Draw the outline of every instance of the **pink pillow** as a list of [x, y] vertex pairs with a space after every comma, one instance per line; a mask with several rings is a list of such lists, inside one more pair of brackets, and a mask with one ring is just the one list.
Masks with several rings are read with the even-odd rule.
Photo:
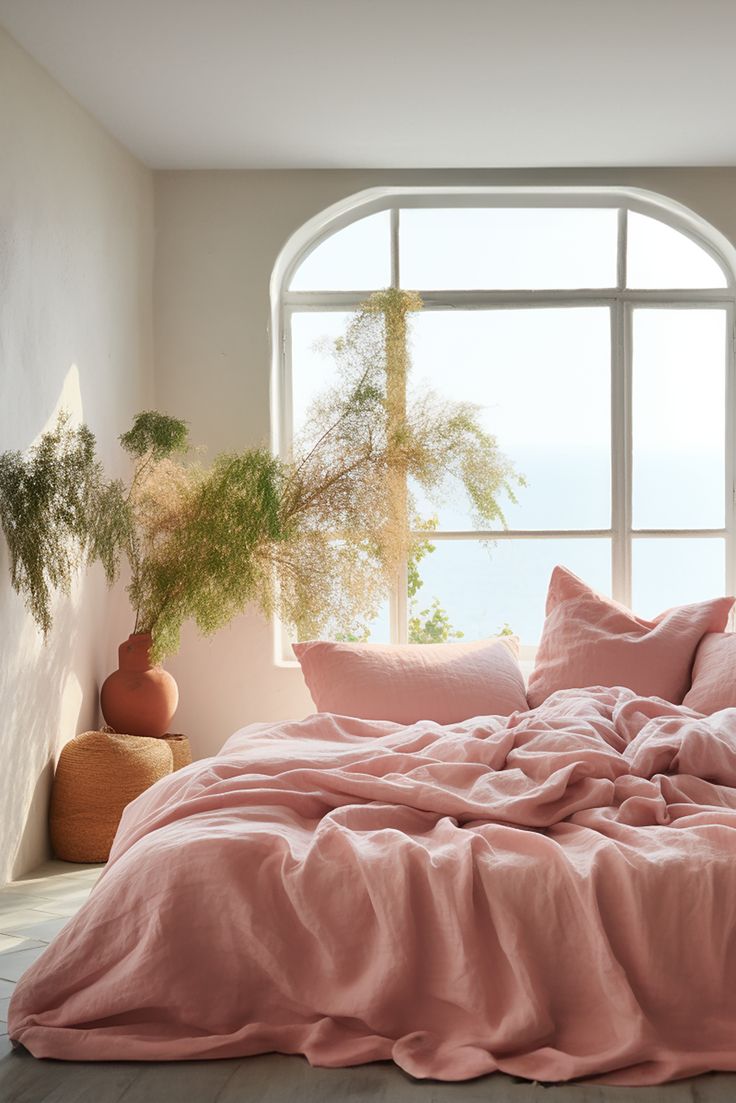
[[709, 714], [728, 708], [736, 708], [736, 633], [708, 633], [702, 640], [696, 653], [692, 679], [692, 685], [683, 702], [687, 706], [700, 713]]
[[522, 674], [517, 661], [518, 641], [514, 636], [467, 643], [391, 645], [316, 641], [293, 644], [300, 665], [317, 710], [366, 719], [387, 720], [403, 724], [426, 720], [447, 724], [482, 715], [507, 715], [528, 709]]
[[625, 686], [644, 696], [657, 696], [674, 703], [681, 703], [689, 688], [693, 659], [700, 640], [707, 632], [721, 632], [725, 627], [734, 599], [726, 597], [670, 609], [651, 621], [637, 617], [625, 607], [595, 592], [567, 569], [557, 565], [553, 571], [548, 592], [545, 623], [534, 669], [529, 680], [527, 695], [530, 707], [536, 707], [555, 691], [566, 688], [601, 686]]

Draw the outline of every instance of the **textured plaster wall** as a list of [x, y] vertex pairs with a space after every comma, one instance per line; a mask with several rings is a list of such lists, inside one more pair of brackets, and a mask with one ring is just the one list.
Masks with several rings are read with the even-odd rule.
[[[113, 471], [121, 465], [116, 439], [136, 410], [152, 402], [152, 317], [153, 182], [151, 173], [111, 139], [5, 32], [0, 32], [0, 449], [28, 447], [64, 407], [96, 432], [103, 457]], [[8, 580], [7, 548], [0, 538], [0, 883], [37, 865], [47, 854], [47, 807], [54, 760], [63, 743], [79, 731], [96, 726], [98, 684], [113, 662], [114, 646], [127, 624], [120, 596], [107, 594], [100, 572], [94, 571], [56, 609], [56, 625], [45, 647]]]

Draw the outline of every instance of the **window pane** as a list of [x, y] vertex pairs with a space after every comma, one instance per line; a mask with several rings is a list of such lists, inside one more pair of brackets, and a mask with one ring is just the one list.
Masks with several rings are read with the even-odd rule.
[[617, 211], [608, 209], [545, 208], [484, 208], [402, 209], [400, 213], [400, 266], [402, 286], [411, 289], [514, 289], [612, 287], [617, 285]]
[[471, 640], [497, 634], [506, 624], [520, 637], [522, 645], [537, 645], [544, 618], [546, 593], [552, 569], [557, 564], [565, 565], [596, 589], [609, 595], [611, 590], [611, 549], [609, 539], [567, 539], [501, 540], [492, 545], [471, 540], [437, 540], [433, 545], [435, 550], [427, 554], [418, 565], [422, 586], [411, 603], [410, 616], [419, 616], [420, 623], [428, 618], [420, 616], [425, 609], [432, 615], [432, 602], [435, 598], [447, 615], [452, 629], [464, 632], [464, 639]]
[[[365, 625], [367, 631], [347, 632], [334, 625], [328, 625], [318, 638], [328, 640], [341, 640], [353, 642], [390, 643], [390, 610], [388, 600], [381, 604], [377, 617], [373, 619], [367, 618]], [[281, 640], [281, 655], [282, 661], [294, 661], [295, 657], [290, 645], [297, 640], [297, 634], [291, 634], [287, 626], [282, 625]]]
[[726, 278], [720, 266], [701, 246], [681, 232], [658, 220], [633, 212], [628, 213], [627, 285], [632, 288], [722, 288], [727, 286]]
[[300, 312], [292, 315], [291, 328], [292, 354], [292, 405], [294, 434], [298, 434], [303, 427], [307, 410], [314, 399], [337, 379], [335, 364], [330, 352], [330, 347], [338, 337], [344, 336], [351, 314], [343, 312]]
[[716, 528], [724, 525], [726, 312], [719, 309], [636, 309], [633, 315], [633, 518], [634, 528]]
[[390, 610], [388, 601], [384, 601], [381, 605], [376, 618], [366, 618], [364, 622], [354, 630], [346, 631], [343, 626], [328, 625], [319, 638], [323, 639], [353, 642], [390, 643]]
[[632, 552], [632, 602], [634, 611], [642, 617], [651, 618], [676, 605], [686, 604], [725, 595], [725, 541], [720, 538], [634, 538]]
[[390, 267], [390, 211], [382, 211], [351, 224], [327, 238], [309, 254], [295, 272], [289, 290], [374, 290], [388, 286], [391, 282]]
[[[525, 477], [528, 485], [518, 489], [518, 505], [505, 498], [501, 501], [510, 528], [548, 529], [609, 528], [611, 519], [610, 498], [610, 317], [606, 307], [474, 311], [422, 311], [412, 319], [414, 377], [419, 388], [426, 385], [445, 396], [480, 405], [483, 426], [495, 435], [502, 451]], [[414, 487], [420, 518], [438, 515], [441, 529], [464, 529], [476, 527], [461, 491], [437, 511]]]

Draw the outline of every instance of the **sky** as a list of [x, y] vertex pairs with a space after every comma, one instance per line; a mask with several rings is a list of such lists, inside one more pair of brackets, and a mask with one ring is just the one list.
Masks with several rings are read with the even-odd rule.
[[[609, 306], [587, 305], [544, 308], [424, 310], [411, 318], [412, 386], [419, 393], [427, 386], [450, 398], [478, 403], [485, 426], [527, 481], [516, 504], [504, 503], [509, 529], [609, 528], [611, 513], [611, 327]], [[726, 309], [641, 307], [632, 314], [633, 528], [718, 528], [724, 525]], [[616, 283], [617, 213], [606, 209], [419, 209], [400, 212], [400, 284], [410, 289], [541, 288], [605, 287]], [[560, 538], [437, 542], [435, 551], [422, 562], [421, 608], [436, 595], [466, 639], [485, 637], [508, 623], [531, 648], [539, 640], [548, 578], [554, 563], [563, 563], [601, 591], [611, 593], [611, 540]], [[632, 605], [641, 615], [652, 616], [672, 605], [725, 592], [725, 548], [723, 539], [683, 537], [671, 540], [639, 538], [633, 542]], [[327, 240], [305, 259], [291, 284], [293, 290], [367, 290], [390, 283], [389, 212], [381, 212], [356, 222]], [[673, 228], [630, 211], [627, 256], [629, 287], [724, 287], [724, 274], [709, 254]], [[298, 427], [310, 400], [330, 381], [334, 365], [318, 342], [344, 334], [349, 313], [311, 312], [292, 316], [292, 376], [294, 416]], [[467, 505], [460, 499], [437, 506], [418, 497], [420, 513], [439, 517], [440, 528], [460, 530], [474, 527]], [[387, 638], [388, 618], [384, 615], [371, 638]]]

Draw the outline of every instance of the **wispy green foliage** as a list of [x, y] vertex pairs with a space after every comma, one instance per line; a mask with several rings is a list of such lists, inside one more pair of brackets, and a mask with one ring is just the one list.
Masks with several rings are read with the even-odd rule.
[[[416, 295], [388, 289], [371, 297], [328, 351], [334, 358], [338, 381], [315, 401], [289, 461], [278, 459], [262, 448], [218, 456], [209, 468], [190, 457], [186, 423], [151, 410], [141, 413], [119, 441], [135, 462], [130, 485], [105, 479], [89, 429], [70, 430], [64, 418], [25, 456], [13, 451], [0, 457], [0, 518], [10, 546], [12, 580], [45, 633], [51, 625], [50, 599], [53, 589], [68, 590], [74, 569], [98, 558], [112, 581], [123, 553], [132, 568], [128, 591], [135, 614], [135, 630], [152, 632], [154, 661], [178, 649], [181, 624], [191, 618], [204, 634], [216, 631], [252, 604], [267, 615], [275, 611], [303, 637], [330, 631], [361, 639], [393, 584], [399, 564], [408, 558], [413, 601], [421, 583], [417, 565], [432, 545], [410, 540], [408, 519], [415, 511], [409, 487], [414, 481], [430, 500], [459, 491], [466, 495], [480, 527], [504, 522], [499, 495], [513, 496], [520, 479], [481, 424], [477, 408], [429, 393], [415, 394], [410, 386], [409, 321], [422, 302]], [[411, 608], [411, 638], [425, 642], [459, 637], [436, 600], [425, 609]]]
[[[478, 407], [411, 386], [410, 316], [423, 305], [416, 294], [391, 289], [376, 293], [351, 320], [344, 336], [323, 349], [334, 359], [336, 382], [313, 402], [295, 449], [291, 473], [286, 483], [287, 504], [291, 498], [303, 531], [319, 534], [301, 560], [308, 576], [325, 581], [326, 589], [314, 596], [326, 599], [320, 611], [301, 609], [297, 600], [289, 610], [302, 638], [322, 631], [363, 638], [368, 609], [373, 616], [394, 583], [399, 565], [407, 559], [410, 571], [417, 569], [417, 547], [413, 549], [408, 520], [417, 510], [409, 487], [416, 484], [430, 504], [464, 495], [479, 529], [505, 525], [502, 497], [515, 502], [516, 489], [525, 482], [499, 448], [495, 437], [483, 428]], [[427, 610], [414, 611], [416, 636], [458, 638], [442, 610], [431, 603]]]
[[133, 508], [140, 545], [140, 565], [129, 590], [137, 615], [137, 630], [153, 632], [155, 658], [178, 650], [181, 625], [191, 617], [203, 633], [210, 634], [227, 624], [252, 601], [266, 612], [274, 608], [272, 571], [275, 552], [282, 538], [280, 500], [283, 465], [265, 449], [254, 449], [243, 453], [220, 455], [208, 471], [197, 465], [175, 465], [165, 460], [153, 467], [133, 495]]
[[96, 457], [94, 436], [85, 425], [71, 429], [67, 413], [60, 413], [54, 428], [44, 433], [28, 452], [6, 451], [0, 455], [0, 520], [9, 548], [11, 582], [44, 634], [52, 627], [52, 598], [55, 590], [68, 593], [76, 570], [96, 559], [101, 561], [110, 582], [116, 575], [120, 539], [127, 526], [120, 484], [107, 482], [101, 465]]
[[187, 452], [189, 445], [187, 424], [181, 420], [153, 411], [145, 411], [136, 416], [132, 427], [119, 438], [124, 449], [135, 458], [149, 457], [151, 461], [156, 462], [177, 452], [182, 453]]

